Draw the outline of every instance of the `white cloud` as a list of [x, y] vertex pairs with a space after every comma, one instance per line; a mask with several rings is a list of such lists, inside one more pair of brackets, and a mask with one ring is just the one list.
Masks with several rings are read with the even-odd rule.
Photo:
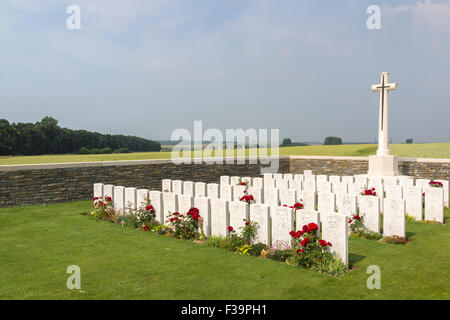
[[436, 35], [445, 35], [450, 37], [450, 5], [448, 4], [432, 2], [431, 0], [426, 0], [425, 2], [419, 1], [415, 4], [409, 5], [401, 5], [394, 7], [387, 5], [384, 8], [388, 14], [392, 15], [401, 14], [407, 14], [410, 16], [415, 27], [420, 28], [424, 27], [431, 31]]

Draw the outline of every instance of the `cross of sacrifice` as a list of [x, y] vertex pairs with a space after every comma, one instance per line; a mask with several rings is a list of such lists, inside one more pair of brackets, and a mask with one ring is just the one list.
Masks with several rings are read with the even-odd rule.
[[388, 145], [389, 141], [388, 130], [388, 91], [397, 89], [397, 83], [388, 83], [388, 72], [382, 72], [381, 77], [381, 84], [373, 85], [371, 86], [371, 90], [375, 92], [380, 90], [380, 108], [379, 123], [378, 142], [378, 146], [377, 155], [380, 156], [389, 155], [389, 149]]

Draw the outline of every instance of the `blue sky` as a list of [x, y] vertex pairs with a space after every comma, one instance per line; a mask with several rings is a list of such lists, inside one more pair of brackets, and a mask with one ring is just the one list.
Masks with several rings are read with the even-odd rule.
[[[322, 141], [328, 135], [340, 136], [346, 141], [373, 141], [377, 134], [378, 112], [378, 94], [370, 92], [370, 85], [378, 82], [381, 71], [390, 71], [390, 80], [398, 83], [398, 90], [390, 93], [390, 132], [394, 142], [402, 142], [407, 138], [428, 142], [450, 141], [449, 119], [450, 113], [450, 3], [446, 1], [384, 1], [344, 0], [340, 1], [196, 0], [74, 0], [68, 1], [30, 0], [1, 0], [0, 5], [0, 117], [16, 122], [35, 122], [47, 115], [57, 118], [62, 126], [111, 133], [131, 134], [154, 139], [168, 139], [176, 128], [193, 129], [193, 120], [203, 120], [203, 128], [243, 128], [280, 129], [280, 136], [297, 141]], [[72, 3], [81, 8], [81, 30], [66, 29], [67, 8]], [[381, 7], [381, 30], [368, 30], [366, 8], [374, 4]]]

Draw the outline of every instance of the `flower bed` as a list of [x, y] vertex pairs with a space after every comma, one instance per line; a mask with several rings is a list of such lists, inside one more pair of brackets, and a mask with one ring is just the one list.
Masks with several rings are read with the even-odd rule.
[[[233, 226], [228, 226], [226, 236], [222, 237], [215, 236], [205, 237], [203, 230], [203, 219], [200, 215], [198, 209], [193, 207], [187, 213], [173, 212], [168, 217], [167, 224], [163, 225], [157, 222], [155, 218], [155, 210], [148, 199], [145, 207], [135, 210], [128, 209], [129, 214], [121, 215], [113, 211], [111, 198], [94, 198], [94, 208], [90, 215], [98, 219], [117, 223], [124, 227], [130, 227], [148, 232], [149, 231], [162, 235], [179, 239], [199, 241], [208, 246], [222, 248], [243, 255], [249, 255], [284, 262], [294, 266], [338, 276], [343, 275], [348, 268], [328, 250], [333, 245], [317, 235], [318, 227], [314, 222], [304, 226], [301, 230], [289, 232], [292, 238], [291, 243], [277, 243], [270, 248], [262, 243], [255, 243], [255, 238], [257, 222], [244, 219], [244, 223], [238, 234]], [[304, 208], [302, 203], [298, 202], [291, 207], [296, 210]]]

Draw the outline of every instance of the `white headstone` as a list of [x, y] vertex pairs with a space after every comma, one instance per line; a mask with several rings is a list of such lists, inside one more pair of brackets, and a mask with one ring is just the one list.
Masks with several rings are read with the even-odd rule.
[[399, 181], [399, 185], [403, 187], [404, 189], [408, 187], [413, 187], [414, 185], [414, 179], [408, 178], [400, 178]]
[[288, 189], [289, 187], [289, 180], [281, 179], [276, 179], [275, 182], [276, 188], [279, 189]]
[[443, 200], [444, 197], [443, 192], [443, 188], [430, 187], [422, 189], [425, 193], [425, 213], [424, 211], [425, 220], [430, 221], [435, 221], [440, 223], [444, 223], [444, 216], [443, 211], [444, 213]]
[[211, 234], [214, 236], [227, 236], [227, 229], [230, 225], [229, 220], [228, 201], [219, 199], [220, 200], [211, 199]]
[[145, 208], [147, 204], [147, 200], [151, 200], [149, 198], [149, 190], [147, 189], [138, 189], [136, 195], [137, 193], [137, 209], [143, 209]]
[[330, 213], [323, 216], [321, 211], [322, 231], [322, 239], [327, 241], [331, 243], [330, 251], [335, 255], [340, 258], [343, 263], [347, 265], [348, 263], [348, 217], [340, 214], [334, 213]]
[[264, 204], [268, 205], [269, 206], [279, 206], [279, 190], [274, 188], [265, 188], [264, 191]]
[[221, 183], [220, 188], [220, 198], [221, 200], [232, 201], [233, 197], [232, 186], [230, 185], [222, 185]]
[[307, 181], [311, 181], [316, 182], [316, 175], [304, 175], [304, 179], [305, 183]]
[[354, 177], [352, 176], [343, 176], [342, 179], [342, 183], [351, 184], [349, 183], [354, 183]]
[[432, 181], [429, 179], [416, 179], [415, 182], [416, 182], [416, 186], [420, 186], [422, 189], [427, 188], [431, 185], [428, 184]]
[[302, 200], [304, 205], [304, 209], [311, 210], [316, 210], [317, 199], [316, 198], [316, 193], [314, 192], [303, 191], [303, 192], [297, 194], [297, 199]]
[[230, 179], [230, 184], [233, 186], [239, 185], [241, 181], [240, 182], [241, 178], [237, 176], [232, 176]]
[[273, 178], [276, 180], [282, 180], [283, 178], [283, 174], [279, 173], [277, 173], [273, 175]]
[[261, 178], [253, 178], [252, 183], [252, 187], [263, 188], [264, 186], [264, 182], [263, 184], [264, 180]]
[[331, 186], [331, 182], [318, 182], [317, 185], [317, 191], [319, 194], [322, 193], [331, 193], [332, 191]]
[[366, 187], [367, 187], [368, 183], [368, 178], [367, 176], [363, 176], [359, 175], [360, 176], [355, 176], [354, 179], [355, 179], [355, 183], [361, 186]]
[[229, 207], [229, 225], [233, 227], [238, 235], [239, 235], [241, 231], [240, 228], [242, 228], [245, 224], [244, 219], [247, 220], [249, 219], [249, 207], [248, 203], [240, 201], [232, 201], [228, 203]]
[[304, 174], [303, 172], [304, 176], [311, 176], [312, 174], [312, 170], [304, 170]]
[[390, 236], [394, 236], [405, 237], [405, 204], [404, 200], [400, 199], [391, 199], [387, 198], [384, 202], [383, 229], [383, 235], [386, 237]]
[[220, 185], [216, 183], [210, 183], [208, 184], [207, 185], [207, 197], [211, 199], [219, 199], [220, 195], [219, 191]]
[[206, 183], [200, 182], [196, 182], [194, 185], [195, 192], [195, 196], [204, 197], [208, 196], [207, 195], [207, 190]]
[[243, 192], [247, 190], [247, 187], [245, 186], [233, 186], [233, 201], [240, 201], [240, 199], [247, 194]]
[[294, 216], [293, 209], [287, 207], [277, 206], [279, 207], [274, 207], [271, 213], [272, 223], [272, 243], [281, 242], [290, 245], [291, 240], [290, 231], [294, 230]]
[[364, 191], [365, 187], [364, 187], [359, 184], [355, 183], [348, 185], [348, 193], [352, 195], [358, 195], [362, 192]]
[[162, 182], [162, 191], [165, 192], [172, 192], [172, 180], [168, 179], [163, 179]]
[[193, 206], [193, 198], [191, 195], [187, 194], [182, 194], [184, 195], [178, 195], [178, 212], [182, 214], [186, 214]]
[[176, 194], [183, 194], [183, 181], [179, 180], [173, 180], [172, 183], [172, 192]]
[[127, 214], [134, 213], [136, 213], [135, 212], [137, 208], [137, 189], [135, 188], [130, 188], [132, 187], [128, 188], [125, 188], [125, 211]]
[[241, 180], [241, 182], [246, 182], [247, 184], [247, 186], [252, 186], [252, 178], [250, 177], [242, 177]]
[[295, 179], [291, 181], [289, 181], [289, 189], [292, 189], [298, 191], [296, 192], [301, 192], [303, 189], [303, 182], [301, 180]]
[[359, 206], [359, 213], [363, 220], [365, 225], [368, 230], [379, 233], [380, 231], [380, 212], [379, 203], [380, 201], [378, 197], [374, 196], [361, 196], [358, 198]]
[[369, 177], [368, 184], [369, 187], [373, 185], [382, 185], [382, 178], [380, 177]]
[[404, 191], [405, 207], [406, 214], [414, 218], [419, 221], [423, 220], [423, 213], [422, 192], [422, 188], [419, 186], [408, 186], [410, 187], [405, 187]]
[[155, 218], [159, 223], [164, 224], [164, 208], [162, 192], [158, 191], [149, 191], [149, 196], [151, 203], [154, 208], [156, 216]]
[[286, 180], [293, 180], [293, 174], [286, 173], [288, 174], [283, 174], [283, 178]]
[[276, 186], [276, 180], [274, 179], [267, 179], [265, 180], [264, 181], [264, 186], [265, 190], [267, 188], [275, 188]]
[[320, 214], [318, 211], [305, 209], [300, 209], [302, 210], [296, 210], [295, 214], [296, 220], [296, 230], [302, 230], [302, 229], [304, 225], [308, 225], [310, 223], [314, 223], [318, 225], [318, 235], [320, 235]]
[[263, 193], [263, 189], [260, 187], [253, 186], [248, 188], [248, 194], [253, 196], [255, 203], [264, 203]]
[[113, 198], [113, 192], [114, 186], [110, 184], [108, 184], [103, 186], [103, 195], [105, 198], [108, 197]]
[[296, 203], [297, 199], [296, 195], [296, 191], [292, 189], [283, 189], [285, 190], [280, 190], [279, 193], [280, 202], [281, 206], [286, 205], [289, 207], [289, 206], [293, 206]]
[[270, 219], [269, 206], [261, 204], [250, 204], [250, 220], [256, 222], [255, 243], [263, 243], [270, 246]]
[[443, 184], [444, 198], [444, 205], [445, 207], [449, 207], [449, 182], [448, 180], [444, 180], [440, 179], [441, 180], [435, 180], [442, 183]]
[[102, 183], [95, 183], [94, 186], [93, 191], [94, 197], [99, 198], [103, 198], [104, 194], [104, 184]]
[[113, 200], [114, 210], [119, 214], [124, 214], [125, 212], [125, 204], [126, 206], [125, 199], [125, 187], [121, 186], [114, 186], [113, 193]]
[[203, 230], [205, 234], [206, 238], [207, 237], [211, 236], [211, 212], [210, 199], [205, 197], [195, 197], [194, 200], [194, 207], [195, 207], [200, 210], [199, 211], [200, 216], [203, 220]]
[[297, 180], [304, 181], [304, 175], [302, 174], [295, 174], [294, 176], [294, 180]]
[[230, 177], [228, 176], [220, 176], [220, 185], [230, 185]]
[[319, 184], [323, 182], [328, 182], [328, 176], [326, 175], [317, 175], [316, 178], [316, 182]]
[[167, 192], [163, 192], [162, 194], [163, 200], [163, 223], [166, 224], [168, 219], [169, 215], [175, 213], [173, 212], [178, 212], [178, 198], [179, 194]]
[[340, 202], [337, 205], [338, 211], [339, 213], [349, 217], [353, 217], [357, 212], [357, 205], [356, 196], [347, 194], [346, 194], [339, 198]]
[[329, 177], [329, 181], [333, 183], [341, 182], [341, 177], [336, 175], [331, 176]]
[[303, 183], [303, 191], [310, 193], [314, 192], [315, 193], [317, 191], [316, 186], [316, 182], [312, 180], [305, 180]]
[[332, 183], [332, 192], [338, 194], [347, 194], [348, 192], [348, 184], [345, 182], [336, 182]]
[[183, 194], [189, 195], [193, 197], [194, 196], [195, 196], [194, 182], [190, 181], [184, 181], [183, 184]]
[[321, 214], [321, 218], [331, 213], [335, 213], [336, 211], [336, 195], [332, 193], [319, 193], [318, 196], [318, 210]]
[[397, 185], [388, 185], [383, 187], [386, 195], [386, 198], [402, 199], [403, 197], [403, 189], [401, 186]]

